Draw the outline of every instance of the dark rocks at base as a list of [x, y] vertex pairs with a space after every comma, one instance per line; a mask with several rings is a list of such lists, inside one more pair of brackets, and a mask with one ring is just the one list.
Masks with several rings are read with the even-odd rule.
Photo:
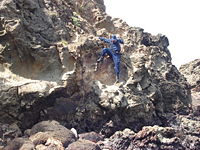
[[29, 132], [31, 136], [30, 137], [31, 141], [32, 140], [35, 145], [42, 144], [46, 143], [49, 138], [52, 138], [61, 141], [61, 142], [65, 148], [66, 147], [71, 143], [77, 140], [73, 132], [63, 126], [58, 123], [60, 122], [54, 121], [43, 121], [35, 125], [28, 131], [26, 132]]
[[[170, 127], [164, 127], [155, 126], [151, 127], [145, 127], [134, 136], [134, 139], [131, 144], [130, 147], [142, 149], [163, 150], [172, 150], [174, 149], [181, 150], [185, 148], [181, 145], [181, 140], [177, 137], [176, 137], [175, 133], [176, 133], [174, 129]], [[133, 148], [129, 148], [131, 149]]]
[[22, 136], [22, 133], [20, 129], [17, 125], [18, 124], [13, 123], [15, 124], [9, 124], [11, 125], [7, 124], [4, 124], [0, 123], [0, 146], [4, 146], [8, 144], [9, 142], [15, 138]]
[[5, 147], [5, 150], [34, 150], [34, 146], [35, 147], [33, 143], [30, 139], [26, 138], [15, 138], [15, 139], [11, 141], [8, 145], [8, 146]]
[[74, 135], [70, 132], [70, 129], [68, 132], [64, 131], [66, 132], [61, 131], [57, 130], [59, 131], [42, 132], [39, 132], [29, 137], [29, 138], [35, 145], [44, 144], [48, 141], [48, 139], [52, 138], [59, 141], [63, 144], [64, 147], [66, 147], [71, 143], [75, 141]]
[[68, 145], [76, 141], [77, 140], [74, 134], [74, 133], [58, 123], [58, 122], [53, 120], [51, 121], [44, 121], [40, 122], [32, 127], [32, 128], [25, 131], [25, 136], [21, 138], [16, 138], [9, 142], [7, 147], [4, 149], [9, 150], [36, 150], [64, 150], [64, 148], [68, 147]]
[[18, 149], [23, 150], [33, 150], [34, 148], [37, 150], [86, 150], [99, 150], [103, 149], [116, 150], [142, 150], [146, 149], [153, 150], [175, 150], [173, 149], [182, 150], [188, 149], [195, 150], [199, 150], [200, 132], [200, 123], [198, 120], [194, 120], [191, 116], [178, 115], [170, 120], [168, 117], [171, 127], [151, 126], [145, 126], [137, 133], [128, 128], [121, 131], [117, 131], [111, 136], [107, 138], [100, 134], [95, 132], [91, 132], [78, 134], [78, 139], [76, 139], [74, 134], [69, 130], [60, 124], [56, 121], [43, 121], [35, 125], [30, 129], [26, 131], [26, 138], [16, 138], [10, 142], [6, 148], [6, 150], [14, 150]]
[[65, 150], [101, 150], [99, 146], [93, 142], [86, 140], [79, 140], [69, 145]]
[[147, 126], [142, 128], [142, 130], [137, 133], [135, 133], [129, 129], [125, 129], [124, 131], [117, 131], [114, 135], [107, 139], [98, 143], [102, 149], [121, 150], [147, 150], [145, 149], [152, 150], [185, 150], [187, 149], [198, 150], [200, 146], [199, 143], [200, 139], [199, 136], [193, 136], [182, 131], [182, 129], [177, 130], [173, 129], [175, 128], [169, 127], [151, 126]]
[[89, 133], [85, 133], [79, 134], [79, 139], [82, 139], [91, 141], [95, 143], [99, 142], [97, 141], [102, 141], [103, 140], [103, 136], [102, 135], [95, 132], [87, 132]]
[[58, 122], [54, 120], [49, 120], [47, 121], [43, 121], [36, 124], [28, 131], [30, 135], [31, 135], [35, 134], [39, 132], [54, 131], [59, 131], [68, 132], [72, 132], [63, 126]]
[[113, 134], [110, 138], [106, 139], [103, 141], [98, 142], [98, 143], [102, 149], [107, 149], [120, 150], [124, 150], [128, 148], [132, 141], [135, 134], [134, 132], [129, 129], [126, 129], [122, 131], [118, 131]]
[[186, 137], [183, 142], [183, 146], [184, 146], [186, 150], [188, 149], [189, 150], [199, 150], [200, 148], [200, 138], [195, 136], [191, 136], [190, 135], [186, 136]]

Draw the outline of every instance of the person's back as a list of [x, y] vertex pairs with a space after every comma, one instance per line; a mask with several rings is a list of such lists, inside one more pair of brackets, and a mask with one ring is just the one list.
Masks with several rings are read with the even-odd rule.
[[112, 50], [113, 50], [118, 53], [120, 52], [121, 48], [120, 44], [124, 44], [123, 40], [118, 38], [114, 35], [113, 36], [112, 34], [111, 39], [107, 39], [102, 37], [99, 37], [99, 39], [107, 43], [109, 43], [111, 51]]
[[123, 40], [116, 38], [115, 34], [114, 37], [113, 35], [111, 39], [112, 41], [110, 47], [112, 49], [118, 52], [120, 52], [121, 48], [120, 44], [124, 44]]

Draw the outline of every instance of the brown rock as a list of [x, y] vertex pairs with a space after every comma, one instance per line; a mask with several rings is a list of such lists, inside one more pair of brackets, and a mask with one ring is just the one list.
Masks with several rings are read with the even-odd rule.
[[101, 149], [103, 149], [124, 150], [128, 148], [133, 139], [135, 133], [129, 129], [125, 129], [122, 131], [118, 131], [113, 134], [109, 139], [101, 141], [98, 144], [100, 145]]
[[96, 144], [90, 141], [86, 140], [79, 140], [69, 145], [66, 149], [67, 150], [100, 150], [100, 147]]
[[75, 141], [75, 137], [74, 136], [71, 132], [68, 132], [64, 131], [66, 132], [61, 131], [57, 130], [59, 131], [39, 132], [29, 137], [31, 138], [29, 138], [35, 145], [44, 144], [45, 144], [49, 138], [53, 138], [57, 140], [61, 141], [61, 143], [62, 143], [64, 147], [66, 147], [71, 143]]
[[97, 143], [99, 141], [103, 140], [103, 136], [102, 135], [95, 132], [88, 132], [90, 133], [85, 133], [79, 134], [79, 139], [82, 139], [91, 141]]
[[61, 142], [65, 148], [66, 147], [71, 143], [75, 141], [76, 139], [75, 135], [69, 130], [55, 121], [43, 121], [33, 126], [30, 132], [31, 135], [29, 139], [36, 145], [43, 144], [45, 144], [49, 138], [52, 138], [61, 141]]
[[11, 141], [8, 145], [8, 146], [5, 147], [5, 150], [34, 150], [34, 145], [31, 140], [30, 140], [26, 138], [15, 138], [15, 139]]
[[4, 124], [0, 123], [0, 138], [1, 136], [0, 141], [0, 146], [4, 146], [8, 144], [8, 142], [9, 142], [15, 138], [16, 138], [22, 135], [22, 133], [18, 126], [16, 125], [18, 124], [13, 123], [15, 124]]
[[35, 134], [39, 132], [54, 131], [61, 131], [66, 132], [64, 131], [69, 132], [71, 131], [69, 130], [63, 126], [58, 122], [54, 120], [49, 120], [47, 121], [43, 121], [38, 123], [33, 126], [29, 132], [30, 132], [30, 136], [31, 135]]

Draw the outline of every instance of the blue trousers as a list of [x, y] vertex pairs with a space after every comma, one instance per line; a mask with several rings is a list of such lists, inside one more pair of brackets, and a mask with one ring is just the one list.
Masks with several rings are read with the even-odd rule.
[[121, 54], [119, 53], [114, 53], [112, 50], [108, 48], [104, 48], [102, 51], [101, 56], [103, 57], [107, 54], [108, 55], [113, 59], [114, 65], [115, 75], [116, 73], [117, 78], [119, 78], [120, 68], [120, 60]]

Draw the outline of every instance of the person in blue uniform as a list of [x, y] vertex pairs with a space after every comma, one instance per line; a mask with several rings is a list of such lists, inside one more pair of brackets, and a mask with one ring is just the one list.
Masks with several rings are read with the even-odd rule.
[[124, 44], [124, 41], [122, 39], [118, 38], [114, 35], [112, 35], [110, 39], [105, 38], [103, 37], [99, 37], [100, 40], [104, 42], [109, 44], [109, 48], [103, 48], [101, 54], [100, 58], [96, 61], [99, 62], [103, 61], [103, 59], [106, 54], [110, 56], [112, 59], [114, 63], [114, 68], [116, 76], [116, 82], [119, 82], [120, 65], [120, 60], [121, 52], [120, 54], [121, 48], [120, 44]]

